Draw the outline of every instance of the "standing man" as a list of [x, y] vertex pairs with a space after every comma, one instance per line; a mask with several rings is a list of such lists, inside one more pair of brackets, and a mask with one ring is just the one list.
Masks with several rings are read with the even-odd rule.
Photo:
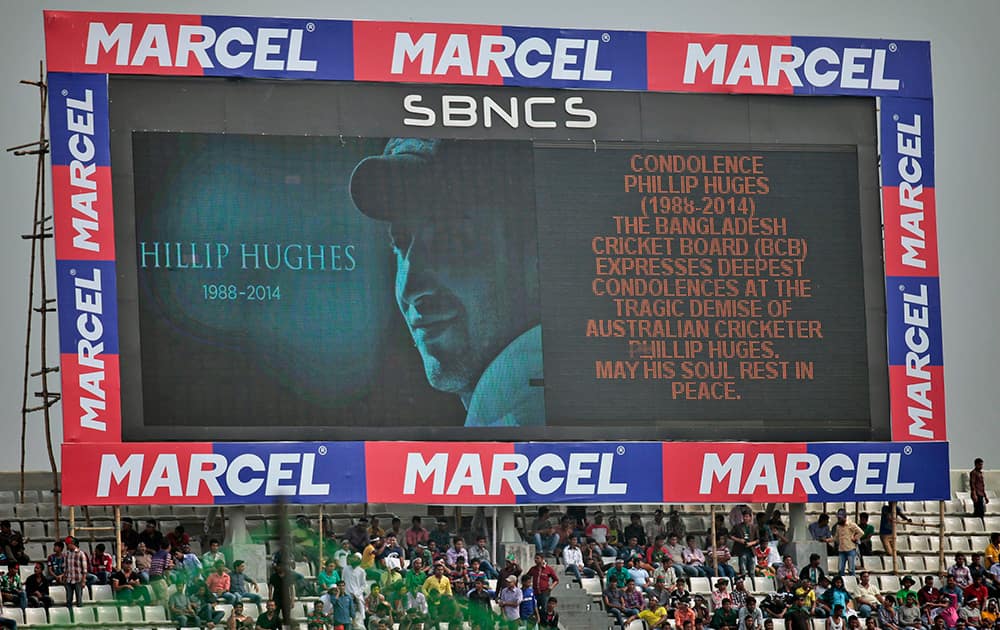
[[82, 607], [82, 597], [83, 587], [87, 578], [88, 560], [86, 553], [79, 548], [77, 538], [70, 536], [65, 539], [66, 546], [64, 568], [64, 583], [67, 595], [67, 607], [72, 608], [75, 595], [77, 607]]
[[834, 538], [839, 556], [838, 571], [841, 576], [845, 575], [845, 568], [848, 568], [848, 575], [854, 575], [858, 544], [865, 532], [856, 524], [847, 520], [847, 511], [842, 507], [836, 513], [837, 523], [834, 533]]
[[540, 304], [537, 276], [537, 235], [535, 229], [531, 150], [527, 143], [477, 143], [437, 139], [391, 138], [381, 155], [368, 157], [355, 166], [349, 189], [356, 207], [369, 217], [389, 223], [391, 244], [396, 260], [395, 299], [423, 364], [425, 375], [432, 388], [457, 395], [466, 412], [465, 426], [537, 426], [545, 424], [543, 388], [533, 385], [542, 379]]
[[985, 506], [989, 502], [986, 493], [985, 483], [983, 469], [984, 462], [982, 458], [976, 458], [974, 461], [974, 467], [969, 474], [971, 497], [974, 509], [973, 515], [984, 520], [985, 516]]
[[539, 609], [545, 609], [552, 590], [558, 585], [559, 581], [558, 575], [552, 567], [547, 564], [543, 555], [539, 553], [535, 555], [535, 564], [525, 575], [531, 579], [531, 585], [535, 594]]

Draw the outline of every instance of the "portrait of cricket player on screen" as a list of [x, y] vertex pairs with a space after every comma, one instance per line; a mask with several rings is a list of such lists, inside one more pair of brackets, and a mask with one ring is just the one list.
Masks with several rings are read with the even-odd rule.
[[364, 215], [387, 224], [388, 243], [395, 257], [395, 301], [421, 360], [428, 384], [435, 389], [456, 395], [466, 409], [465, 427], [543, 426], [545, 418], [542, 378], [542, 351], [537, 264], [537, 244], [531, 146], [522, 142], [483, 142], [406, 138], [392, 138], [381, 154], [362, 159], [351, 176], [350, 191], [355, 205]]

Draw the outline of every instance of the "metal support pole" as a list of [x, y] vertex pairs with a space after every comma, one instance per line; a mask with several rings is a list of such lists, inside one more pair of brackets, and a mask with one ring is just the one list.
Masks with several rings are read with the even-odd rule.
[[115, 534], [115, 550], [116, 566], [121, 568], [122, 556], [121, 519], [121, 509], [119, 505], [115, 505], [113, 509]]
[[718, 576], [718, 566], [717, 531], [715, 515], [715, 505], [711, 503], [709, 514], [710, 514], [711, 532], [711, 548], [713, 551], [713, 566], [715, 575]]

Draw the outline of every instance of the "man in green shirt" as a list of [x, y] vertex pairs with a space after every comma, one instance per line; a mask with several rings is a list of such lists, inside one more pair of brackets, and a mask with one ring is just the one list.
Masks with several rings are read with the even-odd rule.
[[624, 559], [619, 557], [615, 561], [614, 566], [610, 569], [608, 569], [605, 575], [606, 584], [610, 584], [611, 579], [614, 578], [619, 585], [624, 585], [631, 576], [624, 565]]
[[336, 584], [342, 580], [339, 572], [336, 567], [336, 562], [331, 559], [326, 561], [324, 568], [316, 577], [317, 584], [321, 592], [332, 592], [335, 588]]
[[902, 587], [895, 595], [897, 601], [903, 602], [907, 601], [907, 598], [911, 596], [917, 599], [918, 595], [916, 591], [912, 590], [912, 586], [915, 584], [915, 580], [909, 576], [904, 576], [901, 580]]
[[721, 607], [715, 610], [711, 619], [709, 625], [713, 630], [719, 630], [724, 627], [734, 630], [738, 625], [738, 611], [733, 608], [730, 598], [724, 598]]

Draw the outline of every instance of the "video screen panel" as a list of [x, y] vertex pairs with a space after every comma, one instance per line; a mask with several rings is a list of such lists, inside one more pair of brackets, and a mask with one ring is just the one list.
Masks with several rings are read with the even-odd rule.
[[875, 165], [873, 101], [864, 98], [809, 102], [785, 98], [367, 85], [111, 78], [112, 144], [121, 323], [124, 435], [126, 439], [869, 439], [887, 436], [885, 317]]

